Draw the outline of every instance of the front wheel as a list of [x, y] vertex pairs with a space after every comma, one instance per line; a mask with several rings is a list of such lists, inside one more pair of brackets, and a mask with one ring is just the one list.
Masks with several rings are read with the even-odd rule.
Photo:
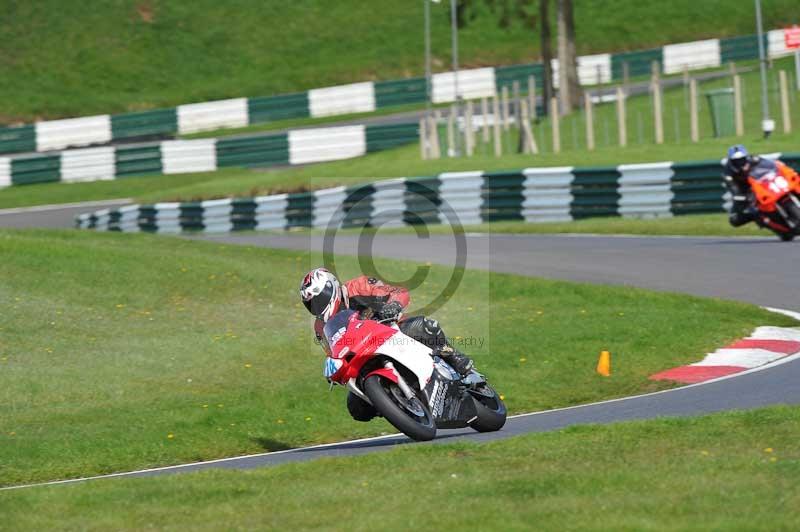
[[471, 395], [476, 409], [477, 419], [470, 424], [470, 427], [479, 432], [490, 432], [499, 430], [504, 426], [507, 416], [506, 406], [495, 390], [487, 384], [485, 384], [477, 388], [469, 391]]
[[[788, 201], [783, 206], [786, 212], [786, 218], [791, 221], [795, 228], [800, 227], [800, 207], [793, 201]], [[796, 235], [793, 231], [792, 233], [783, 233], [779, 235], [782, 241], [788, 242], [793, 240]]]
[[392, 425], [412, 439], [419, 441], [426, 441], [431, 440], [435, 437], [437, 429], [432, 415], [426, 404], [418, 398], [407, 399], [396, 384], [378, 375], [373, 375], [364, 380], [364, 391], [377, 411], [387, 419]]

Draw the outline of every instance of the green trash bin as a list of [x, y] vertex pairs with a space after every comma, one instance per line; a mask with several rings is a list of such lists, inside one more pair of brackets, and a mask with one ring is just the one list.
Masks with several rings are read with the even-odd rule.
[[714, 137], [722, 137], [733, 136], [736, 134], [735, 121], [734, 98], [734, 90], [731, 88], [727, 88], [710, 91], [705, 93], [708, 100], [713, 126]]

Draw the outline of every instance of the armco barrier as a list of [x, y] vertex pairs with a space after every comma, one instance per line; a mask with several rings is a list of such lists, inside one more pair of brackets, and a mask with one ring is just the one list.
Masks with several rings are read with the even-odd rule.
[[32, 154], [0, 157], [0, 187], [52, 182], [85, 182], [148, 174], [174, 174], [212, 171], [226, 167], [272, 166], [330, 161], [362, 156], [367, 153], [387, 149], [418, 141], [418, 125], [414, 123], [401, 124], [315, 128], [291, 131], [287, 134], [255, 135], [216, 139], [170, 140], [149, 144], [95, 147], [69, 150], [51, 154]]
[[[427, 99], [425, 78], [410, 78], [402, 80], [354, 83], [291, 94], [251, 98], [240, 98], [182, 105], [172, 108], [109, 116], [105, 115], [54, 121], [16, 127], [0, 128], [0, 153], [18, 153], [53, 150], [123, 141], [139, 141], [170, 138], [182, 134], [242, 126], [292, 118], [330, 116], [372, 111], [396, 105], [422, 103]], [[673, 44], [651, 50], [582, 56], [578, 58], [579, 81], [586, 86], [623, 80], [626, 64], [629, 76], [642, 76], [650, 73], [652, 61], [658, 61], [665, 73], [678, 73], [685, 67], [691, 70], [718, 66], [726, 62], [758, 58], [758, 40], [756, 35]], [[522, 90], [526, 90], [529, 76], [534, 74], [541, 92], [542, 64], [527, 64], [462, 70], [458, 72], [459, 96], [466, 98], [489, 96], [518, 82]], [[455, 101], [453, 72], [435, 73], [432, 81], [433, 101], [439, 103]], [[782, 30], [772, 30], [764, 38], [770, 59], [793, 53], [786, 48]], [[554, 74], [558, 69], [558, 62], [553, 60]]]
[[[726, 203], [721, 161], [633, 164], [601, 168], [534, 168], [505, 172], [453, 172], [431, 177], [394, 179], [353, 187], [338, 187], [316, 191], [241, 199], [226, 199], [187, 203], [163, 203], [152, 205], [135, 205], [78, 216], [76, 223], [79, 228], [119, 231], [146, 231], [170, 233], [185, 231], [223, 232], [240, 230], [271, 229], [384, 226], [446, 223], [468, 225], [501, 220], [536, 222], [567, 221], [595, 216], [662, 217], [685, 214], [722, 212]], [[770, 154], [796, 167], [800, 168], [800, 154]]]

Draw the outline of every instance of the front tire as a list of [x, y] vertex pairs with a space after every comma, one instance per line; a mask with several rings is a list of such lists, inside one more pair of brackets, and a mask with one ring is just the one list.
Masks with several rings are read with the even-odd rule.
[[399, 389], [393, 391], [391, 387], [397, 388], [396, 384], [378, 375], [373, 375], [364, 380], [364, 391], [377, 411], [387, 419], [392, 425], [412, 439], [418, 441], [429, 441], [435, 437], [437, 429], [433, 417], [424, 401], [417, 399], [418, 404], [414, 405], [423, 415], [416, 415], [408, 409], [398, 404]]
[[470, 427], [479, 432], [491, 432], [499, 430], [504, 426], [507, 418], [507, 410], [503, 401], [492, 387], [486, 384], [479, 389], [470, 391], [477, 413], [477, 419], [470, 424]]
[[[794, 201], [790, 201], [783, 205], [786, 212], [788, 219], [792, 221], [795, 225], [795, 227], [800, 227], [800, 208]], [[787, 242], [792, 241], [796, 235], [793, 233], [783, 233], [779, 235], [782, 241]]]

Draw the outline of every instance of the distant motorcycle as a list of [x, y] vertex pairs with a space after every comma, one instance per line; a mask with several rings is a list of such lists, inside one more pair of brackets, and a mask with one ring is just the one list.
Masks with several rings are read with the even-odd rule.
[[375, 408], [379, 414], [407, 436], [418, 441], [431, 440], [436, 436], [437, 428], [460, 428], [468, 426], [479, 432], [497, 431], [505, 424], [507, 412], [504, 402], [483, 376], [474, 370], [463, 378], [439, 357], [431, 357], [432, 349], [402, 333], [397, 326], [363, 318], [357, 311], [344, 310], [333, 316], [324, 326], [324, 338], [328, 345], [324, 374], [331, 383], [343, 385]]
[[754, 197], [755, 206], [762, 226], [770, 229], [774, 232], [784, 241], [792, 241], [800, 232], [800, 177], [796, 172], [785, 166], [780, 166], [778, 171], [772, 171], [757, 177], [749, 176], [748, 180]]

